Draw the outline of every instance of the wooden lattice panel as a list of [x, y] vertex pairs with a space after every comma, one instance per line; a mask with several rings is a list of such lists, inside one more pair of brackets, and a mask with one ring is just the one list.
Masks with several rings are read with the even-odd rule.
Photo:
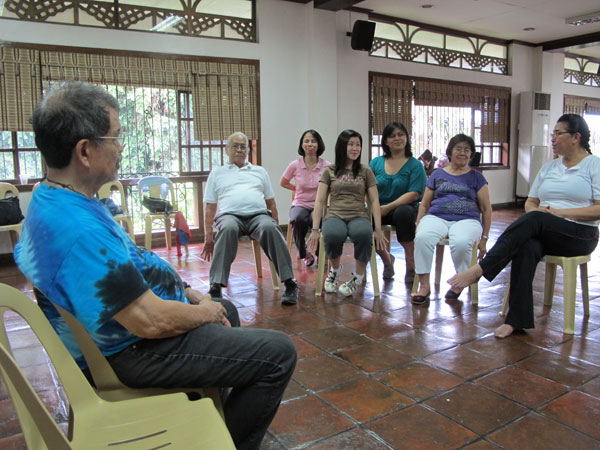
[[[212, 16], [200, 17], [202, 16], [198, 16], [190, 18], [190, 34], [193, 35], [200, 36], [209, 29], [210, 29], [221, 24], [221, 20], [219, 18]], [[187, 30], [184, 30], [183, 33], [187, 33]]]
[[[119, 28], [124, 29], [128, 29], [133, 25], [155, 15], [152, 11], [145, 8], [138, 7], [130, 5], [119, 5]], [[164, 17], [159, 17], [159, 21], [164, 19]], [[163, 13], [165, 17], [167, 15]]]
[[7, 0], [4, 7], [9, 11], [15, 14], [18, 18], [27, 20], [43, 22], [59, 14], [74, 8], [73, 2], [66, 2], [58, 0], [41, 2], [37, 1], [27, 1]]
[[80, 3], [80, 9], [102, 23], [109, 28], [115, 28], [115, 18], [114, 9], [113, 5], [93, 2], [86, 3]]
[[245, 38], [245, 40], [250, 41], [253, 39], [253, 34], [254, 30], [251, 22], [243, 19], [226, 19], [225, 22], [230, 28]]

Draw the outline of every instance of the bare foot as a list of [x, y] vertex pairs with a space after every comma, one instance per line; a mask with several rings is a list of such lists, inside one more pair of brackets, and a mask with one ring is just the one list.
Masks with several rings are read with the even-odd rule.
[[459, 291], [478, 281], [483, 273], [481, 268], [478, 263], [468, 269], [455, 275], [448, 280], [448, 282], [452, 287], [454, 291]]
[[514, 327], [508, 324], [504, 324], [495, 329], [494, 336], [497, 338], [505, 338], [509, 336], [515, 331]]

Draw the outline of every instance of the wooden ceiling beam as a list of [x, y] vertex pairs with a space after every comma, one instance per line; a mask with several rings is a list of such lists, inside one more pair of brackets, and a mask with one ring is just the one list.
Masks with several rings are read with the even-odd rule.
[[349, 8], [360, 2], [362, 0], [314, 0], [314, 8], [321, 9], [333, 11], [339, 11], [344, 9]]
[[543, 46], [543, 50], [546, 51], [561, 49], [570, 47], [583, 46], [587, 44], [593, 44], [600, 45], [600, 32], [595, 32], [588, 34], [566, 38], [543, 42], [544, 43], [538, 44]]

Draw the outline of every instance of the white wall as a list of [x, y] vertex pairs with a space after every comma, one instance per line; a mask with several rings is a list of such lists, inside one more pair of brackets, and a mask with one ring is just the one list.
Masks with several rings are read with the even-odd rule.
[[510, 49], [512, 74], [507, 76], [370, 57], [364, 52], [351, 50], [347, 32], [356, 19], [366, 19], [365, 15], [343, 11], [336, 13], [314, 9], [312, 5], [270, 0], [257, 0], [257, 11], [259, 44], [203, 38], [199, 38], [32, 23], [0, 19], [0, 40], [15, 42], [128, 50], [204, 56], [255, 59], [260, 61], [260, 110], [263, 165], [271, 175], [282, 222], [286, 222], [290, 199], [290, 193], [278, 187], [281, 174], [289, 162], [295, 157], [300, 135], [305, 129], [314, 128], [321, 132], [327, 147], [325, 157], [333, 161], [335, 139], [342, 129], [354, 128], [368, 140], [368, 75], [370, 71], [510, 87], [512, 91], [510, 139], [510, 169], [483, 171], [489, 182], [492, 204], [514, 201], [517, 145], [518, 92], [530, 90], [547, 90], [552, 92], [552, 112], [557, 118], [562, 109], [562, 93], [600, 98], [600, 89], [562, 83], [562, 54], [544, 54], [541, 49], [512, 44]]

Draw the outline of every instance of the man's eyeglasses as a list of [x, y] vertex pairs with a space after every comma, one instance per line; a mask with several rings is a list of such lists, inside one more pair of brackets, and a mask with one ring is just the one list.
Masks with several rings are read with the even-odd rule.
[[126, 129], [122, 128], [119, 132], [117, 136], [103, 136], [94, 138], [94, 139], [107, 140], [115, 140], [117, 144], [124, 146], [125, 144], [124, 140], [126, 133]]
[[556, 138], [564, 134], [573, 134], [567, 131], [554, 131], [549, 135], [553, 138]]
[[247, 146], [244, 144], [233, 144], [229, 147], [232, 148], [234, 150], [242, 151], [246, 151], [247, 150]]

